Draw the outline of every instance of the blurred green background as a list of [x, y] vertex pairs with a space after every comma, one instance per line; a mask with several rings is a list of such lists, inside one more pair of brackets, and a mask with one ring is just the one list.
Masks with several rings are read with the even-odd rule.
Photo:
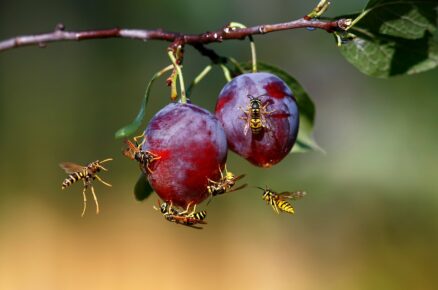
[[[360, 73], [342, 58], [331, 36], [321, 31], [294, 30], [256, 37], [259, 60], [278, 65], [296, 77], [313, 97], [317, 107], [316, 138], [327, 153], [292, 155], [271, 169], [258, 169], [233, 154], [229, 156], [229, 167], [237, 173], [248, 173], [247, 182], [255, 186], [269, 185], [279, 191], [303, 189], [308, 192], [306, 198], [295, 204], [296, 216], [276, 215], [261, 199], [261, 191], [249, 188], [214, 200], [208, 207], [208, 226], [199, 231], [166, 222], [152, 207], [157, 198], [153, 196], [142, 204], [134, 200], [132, 189], [139, 173], [138, 167], [120, 154], [122, 143], [113, 139], [114, 131], [131, 121], [137, 112], [147, 81], [154, 73], [168, 64], [166, 52], [167, 43], [115, 39], [49, 44], [47, 48], [28, 47], [0, 53], [0, 289], [324, 289], [436, 289], [438, 261], [438, 157], [437, 70], [419, 75], [385, 80], [370, 78]], [[256, 0], [230, 1], [131, 1], [117, 2], [99, 1], [41, 1], [18, 0], [0, 2], [0, 38], [51, 31], [59, 21], [72, 30], [119, 27], [132, 28], [155, 28], [196, 33], [219, 28], [232, 20], [250, 25], [287, 21], [305, 15], [317, 1]], [[60, 186], [65, 175], [57, 164], [62, 161], [85, 163], [111, 156], [116, 158], [102, 177], [114, 184], [112, 189], [96, 185], [102, 213], [96, 217], [91, 200], [86, 216], [81, 219], [82, 200], [80, 184], [61, 192]], [[211, 110], [225, 79], [217, 68], [194, 92], [193, 102]], [[211, 46], [221, 53], [242, 60], [249, 60], [249, 47], [246, 41], [229, 41]], [[168, 101], [168, 90], [162, 78], [154, 87], [147, 115], [148, 119]], [[187, 82], [209, 62], [187, 47], [184, 72]], [[353, 12], [363, 7], [366, 1], [334, 1], [328, 16]]]

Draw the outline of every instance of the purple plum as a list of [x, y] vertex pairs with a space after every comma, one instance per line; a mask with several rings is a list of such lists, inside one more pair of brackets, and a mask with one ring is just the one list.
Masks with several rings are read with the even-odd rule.
[[242, 74], [226, 84], [220, 93], [216, 104], [215, 113], [225, 131], [229, 148], [256, 166], [269, 167], [281, 161], [291, 150], [296, 140], [299, 126], [299, 115], [296, 101], [291, 90], [283, 80], [272, 74], [263, 72]]
[[[171, 103], [159, 111], [150, 121], [145, 132], [146, 140], [141, 149], [157, 154], [160, 158], [149, 165], [149, 169], [148, 180], [155, 191], [165, 202], [185, 208], [190, 204], [195, 205], [210, 197], [207, 189], [208, 179], [216, 180], [220, 179], [220, 168], [224, 167], [227, 156], [227, 142], [224, 130], [215, 116], [208, 111], [195, 105], [186, 103]], [[148, 172], [146, 167], [144, 172]]]

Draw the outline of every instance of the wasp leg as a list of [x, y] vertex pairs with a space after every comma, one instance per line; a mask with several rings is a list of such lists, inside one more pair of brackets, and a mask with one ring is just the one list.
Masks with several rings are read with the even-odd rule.
[[279, 214], [279, 210], [275, 201], [274, 203], [273, 201], [272, 206], [276, 212], [278, 214]]
[[153, 161], [161, 159], [161, 156], [159, 156], [155, 155], [151, 161], [153, 162]]
[[[145, 134], [144, 136], [144, 132], [142, 135], [139, 135], [133, 138], [133, 139], [137, 146], [137, 148], [139, 148], [145, 143], [146, 139]], [[138, 142], [138, 138], [139, 139], [142, 138], [142, 140], [139, 144]]]
[[215, 184], [220, 184], [220, 182], [217, 182], [212, 180], [208, 178], [207, 177], [208, 182]]
[[158, 211], [161, 211], [161, 204], [159, 200], [157, 200], [158, 208], [154, 205], [153, 206], [154, 209]]
[[154, 171], [153, 172], [149, 166], [149, 164], [146, 164], [147, 170], [149, 173], [150, 174], [152, 174]]
[[[189, 214], [188, 213], [190, 209], [193, 202], [190, 202], [187, 206], [185, 210], [181, 212], [180, 211], [180, 215], [182, 215], [187, 216], [193, 213], [194, 211], [194, 210]], [[196, 203], [194, 206], [194, 209], [196, 209]]]
[[91, 189], [93, 196], [96, 206], [96, 214], [99, 214], [99, 205], [96, 194], [95, 193], [94, 188], [91, 184]]
[[149, 166], [149, 164], [153, 164], [151, 163], [157, 160], [161, 159], [161, 156], [157, 156], [148, 151], [144, 151], [147, 153], [154, 155], [154, 157], [149, 161], [151, 162], [146, 162], [141, 164], [145, 164], [147, 169], [148, 173], [151, 174], [154, 172]]
[[82, 218], [85, 214], [87, 201], [86, 192], [86, 191], [88, 187], [88, 183], [87, 185], [85, 181], [84, 182], [84, 186], [82, 194], [83, 194], [83, 210], [81, 216]]
[[104, 181], [97, 175], [95, 175], [96, 179], [105, 185], [109, 187], [112, 187], [112, 185]]
[[196, 206], [198, 205], [195, 204], [192, 211], [187, 215], [189, 216], [193, 216], [196, 211]]

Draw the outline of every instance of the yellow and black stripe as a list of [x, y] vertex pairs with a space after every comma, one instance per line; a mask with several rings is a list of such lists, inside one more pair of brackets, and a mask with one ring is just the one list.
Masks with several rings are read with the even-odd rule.
[[259, 134], [263, 127], [262, 125], [261, 118], [261, 109], [260, 111], [261, 104], [261, 100], [257, 98], [254, 97], [250, 99], [250, 117], [251, 115], [250, 123], [250, 127], [253, 134]]
[[87, 170], [83, 170], [85, 171], [75, 172], [71, 174], [63, 181], [62, 185], [62, 189], [64, 189], [68, 187], [74, 183], [82, 179], [86, 178], [88, 174]]
[[188, 217], [193, 218], [197, 220], [200, 220], [201, 221], [205, 219], [207, 215], [207, 212], [205, 211], [198, 211], [200, 212], [196, 212], [192, 214], [188, 215]]
[[283, 200], [278, 200], [277, 203], [277, 207], [281, 210], [287, 213], [294, 214], [294, 209], [292, 205], [288, 202]]

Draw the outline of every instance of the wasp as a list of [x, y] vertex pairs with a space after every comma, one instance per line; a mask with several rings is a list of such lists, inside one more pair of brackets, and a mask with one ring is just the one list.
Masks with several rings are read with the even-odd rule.
[[210, 179], [208, 179], [208, 183], [207, 188], [208, 192], [211, 196], [212, 197], [226, 193], [233, 192], [244, 188], [248, 185], [247, 184], [243, 184], [243, 185], [231, 190], [237, 181], [245, 177], [245, 174], [239, 175], [240, 176], [235, 176], [232, 172], [228, 171], [225, 165], [225, 175], [219, 167], [219, 169], [221, 176], [220, 180], [218, 181], [214, 181]]
[[294, 209], [292, 205], [285, 199], [287, 198], [293, 200], [297, 200], [303, 197], [307, 194], [303, 191], [289, 192], [285, 192], [277, 193], [273, 191], [267, 187], [265, 189], [257, 187], [263, 191], [262, 199], [266, 201], [274, 210], [277, 214], [281, 211], [292, 214], [294, 214]]
[[[146, 173], [153, 173], [149, 166], [153, 162], [161, 158], [161, 157], [149, 151], [145, 151], [141, 150], [141, 147], [144, 143], [146, 139], [143, 134], [139, 136], [134, 137], [134, 143], [129, 140], [125, 140], [126, 148], [122, 151], [123, 155], [132, 160], [136, 160], [140, 165], [141, 170], [145, 172], [144, 167], [148, 168]], [[138, 144], [138, 139], [143, 138], [142, 142]]]
[[245, 115], [241, 119], [245, 121], [244, 131], [244, 135], [247, 135], [248, 129], [251, 128], [251, 132], [255, 135], [259, 135], [264, 128], [269, 129], [268, 121], [266, 117], [273, 113], [276, 110], [268, 111], [267, 107], [269, 106], [269, 102], [262, 106], [262, 102], [260, 98], [262, 95], [258, 97], [255, 97], [251, 95], [248, 95], [249, 100], [249, 104], [245, 111], [241, 106], [240, 109]]
[[201, 227], [196, 227], [195, 224], [206, 224], [205, 220], [207, 213], [205, 210], [196, 212], [196, 204], [190, 212], [189, 212], [191, 204], [187, 206], [186, 210], [182, 211], [175, 207], [173, 207], [172, 203], [169, 204], [165, 202], [160, 204], [158, 200], [158, 208], [154, 206], [154, 210], [158, 210], [162, 213], [166, 220], [180, 224], [196, 228], [201, 230]]
[[79, 180], [83, 180], [83, 210], [81, 216], [83, 217], [85, 213], [87, 200], [86, 195], [86, 190], [91, 186], [91, 190], [96, 206], [96, 214], [100, 213], [99, 212], [99, 206], [95, 192], [91, 182], [96, 179], [105, 185], [111, 187], [112, 185], [102, 180], [97, 174], [100, 170], [109, 171], [101, 165], [104, 163], [113, 160], [112, 157], [101, 161], [97, 160], [88, 164], [87, 166], [84, 166], [69, 162], [59, 163], [60, 167], [69, 175], [62, 183], [62, 190], [68, 187]]

